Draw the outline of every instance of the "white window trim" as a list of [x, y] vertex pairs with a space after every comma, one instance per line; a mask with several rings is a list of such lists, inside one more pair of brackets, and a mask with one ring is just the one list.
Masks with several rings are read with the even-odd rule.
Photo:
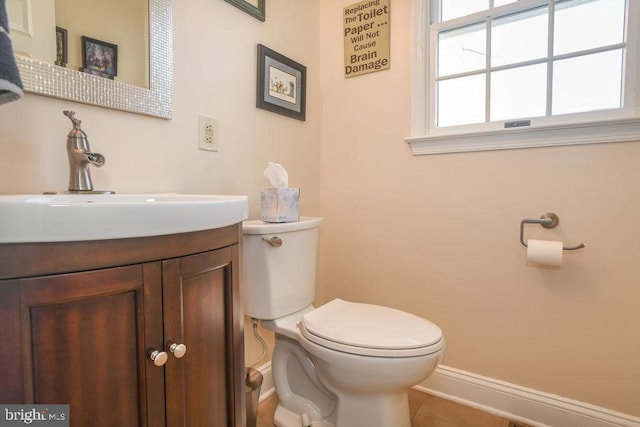
[[[609, 115], [605, 114], [597, 121], [566, 124], [565, 120], [558, 125], [552, 117], [541, 120], [542, 124], [524, 128], [502, 129], [499, 122], [494, 128], [484, 127], [480, 130], [472, 127], [429, 129], [428, 119], [429, 113], [428, 78], [428, 68], [425, 64], [429, 54], [428, 16], [429, 0], [412, 0], [412, 34], [411, 83], [411, 136], [404, 139], [411, 147], [413, 155], [423, 155], [449, 153], [497, 150], [619, 142], [640, 141], [640, 87], [640, 75], [635, 80], [636, 87], [632, 88], [635, 98], [633, 111], [622, 117], [616, 111]], [[634, 51], [627, 51], [627, 57], [635, 59], [635, 75], [640, 74], [640, 54]], [[640, 17], [630, 13], [628, 24], [640, 30]], [[629, 0], [634, 3], [639, 0]]]

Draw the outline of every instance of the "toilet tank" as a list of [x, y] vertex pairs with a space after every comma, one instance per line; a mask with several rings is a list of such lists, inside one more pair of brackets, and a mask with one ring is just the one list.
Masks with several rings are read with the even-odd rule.
[[243, 222], [242, 269], [243, 298], [245, 314], [253, 318], [268, 320], [279, 318], [303, 309], [312, 303], [315, 297], [316, 264], [319, 229], [322, 218], [316, 217], [301, 217], [300, 221], [285, 223], [268, 223], [258, 220], [247, 221]]

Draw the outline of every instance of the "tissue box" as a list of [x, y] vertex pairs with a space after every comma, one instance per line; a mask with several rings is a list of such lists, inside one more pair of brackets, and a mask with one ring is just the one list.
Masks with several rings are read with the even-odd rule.
[[266, 222], [294, 222], [299, 221], [299, 205], [300, 189], [289, 187], [268, 187], [261, 190], [261, 219]]

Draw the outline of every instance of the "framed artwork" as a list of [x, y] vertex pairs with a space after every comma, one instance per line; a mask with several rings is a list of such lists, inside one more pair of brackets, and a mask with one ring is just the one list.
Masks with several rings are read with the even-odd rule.
[[265, 21], [265, 0], [224, 0], [230, 3], [249, 14], [253, 16], [261, 21]]
[[118, 50], [117, 45], [84, 36], [81, 37], [82, 53], [82, 71], [92, 74], [98, 75], [112, 79], [117, 75], [117, 70]]
[[68, 59], [68, 53], [67, 30], [61, 27], [56, 26], [56, 56], [55, 65], [62, 66], [66, 66]]
[[257, 91], [257, 107], [266, 110], [284, 115], [303, 121], [305, 120], [306, 87], [306, 67], [260, 44], [258, 48]]

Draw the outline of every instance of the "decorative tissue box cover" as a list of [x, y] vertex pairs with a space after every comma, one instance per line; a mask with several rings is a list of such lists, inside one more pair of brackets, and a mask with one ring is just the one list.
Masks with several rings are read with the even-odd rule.
[[294, 222], [299, 221], [299, 205], [300, 189], [289, 187], [268, 187], [261, 190], [261, 219], [266, 222]]

